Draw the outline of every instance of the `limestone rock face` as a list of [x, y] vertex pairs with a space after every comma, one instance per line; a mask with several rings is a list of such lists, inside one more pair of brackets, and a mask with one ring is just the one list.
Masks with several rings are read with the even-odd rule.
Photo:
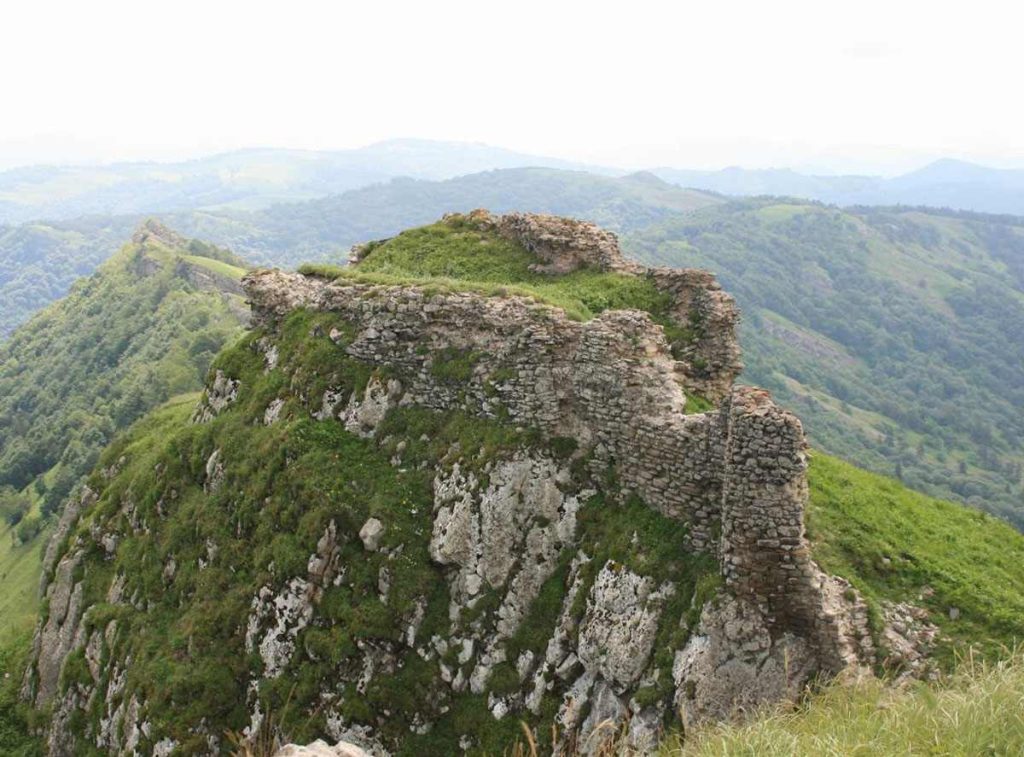
[[676, 690], [675, 706], [693, 723], [709, 719], [725, 719], [738, 710], [748, 710], [761, 704], [795, 696], [817, 666], [815, 652], [807, 638], [786, 633], [774, 639], [763, 614], [746, 599], [729, 598], [705, 606], [698, 628], [685, 647], [677, 653], [673, 673]]
[[380, 539], [384, 532], [384, 525], [378, 518], [369, 518], [360, 529], [359, 536], [363, 543], [364, 548], [368, 551], [376, 551], [379, 546]]
[[273, 757], [372, 757], [372, 755], [356, 745], [346, 742], [339, 742], [333, 746], [322, 740], [318, 740], [306, 746], [301, 746], [290, 744], [283, 747], [275, 753]]
[[63, 664], [70, 652], [82, 646], [84, 641], [79, 624], [82, 612], [82, 584], [74, 580], [74, 574], [81, 560], [80, 552], [72, 552], [62, 558], [56, 567], [53, 580], [46, 595], [49, 605], [49, 615], [36, 640], [38, 663], [36, 669], [38, 680], [35, 698], [36, 706], [42, 706], [50, 701], [57, 692], [58, 681]]
[[213, 381], [207, 388], [203, 400], [197, 408], [192, 419], [194, 423], [204, 423], [211, 420], [236, 399], [240, 383], [237, 379], [229, 379], [222, 371], [217, 370]]
[[655, 591], [650, 578], [642, 577], [621, 566], [611, 563], [604, 566], [598, 575], [588, 600], [587, 610], [579, 631], [579, 658], [584, 665], [595, 670], [620, 693], [636, 681], [646, 668], [657, 630], [662, 596]]

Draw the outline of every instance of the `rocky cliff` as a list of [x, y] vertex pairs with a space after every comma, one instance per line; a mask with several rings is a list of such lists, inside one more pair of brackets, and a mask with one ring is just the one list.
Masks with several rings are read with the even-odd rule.
[[834, 675], [875, 662], [864, 604], [850, 587], [817, 568], [804, 534], [807, 454], [801, 424], [760, 390], [732, 385], [740, 368], [734, 304], [706, 272], [643, 268], [622, 259], [614, 234], [565, 218], [477, 213], [444, 220], [477, 250], [509, 245], [532, 256], [531, 273], [559, 283], [579, 270], [640, 279], [668, 302], [664, 312], [608, 309], [582, 321], [539, 298], [452, 282], [399, 281], [360, 274], [390, 243], [362, 248], [355, 270], [339, 277], [258, 271], [244, 279], [256, 329], [240, 344], [220, 356], [201, 400], [164, 409], [109, 451], [68, 516], [46, 565], [46, 605], [23, 695], [50, 712], [50, 753], [71, 755], [85, 748], [160, 754], [222, 751], [234, 739], [274, 730], [296, 741], [344, 739], [374, 753], [500, 752], [517, 737], [520, 719], [546, 734], [556, 726], [558, 751], [594, 752], [609, 737], [638, 752], [648, 751], [681, 711], [688, 721], [725, 717], [736, 709], [797, 694], [814, 675]]

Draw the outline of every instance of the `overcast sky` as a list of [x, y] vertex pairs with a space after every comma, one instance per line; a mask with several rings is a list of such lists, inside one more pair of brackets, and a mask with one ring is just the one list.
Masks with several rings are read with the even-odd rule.
[[1024, 166], [1023, 6], [1006, 0], [949, 3], [900, 0], [732, 2], [572, 2], [520, 0], [513, 2], [257, 2], [175, 0], [6, 3], [0, 33], [0, 165], [186, 157], [252, 145], [339, 150], [399, 136], [476, 141], [537, 153], [624, 167], [671, 165], [682, 167], [775, 166], [898, 173], [944, 154], [999, 165]]

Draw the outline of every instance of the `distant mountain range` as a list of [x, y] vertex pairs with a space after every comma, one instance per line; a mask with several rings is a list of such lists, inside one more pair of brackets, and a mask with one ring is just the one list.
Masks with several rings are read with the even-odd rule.
[[717, 171], [695, 171], [666, 168], [655, 169], [652, 173], [673, 184], [734, 196], [783, 196], [814, 200], [842, 206], [883, 205], [923, 206], [1001, 214], [1024, 215], [1024, 170], [994, 169], [958, 160], [942, 159], [913, 172], [892, 178], [853, 175], [835, 176], [802, 174], [788, 169], [746, 169], [735, 167]]
[[[247, 149], [176, 163], [123, 163], [100, 166], [32, 166], [0, 172], [0, 225], [42, 220], [57, 221], [89, 215], [115, 215], [177, 212], [204, 209], [257, 209], [277, 203], [314, 199], [386, 181], [396, 176], [437, 180], [488, 170], [528, 166], [575, 169], [586, 167], [569, 161], [525, 154], [481, 144], [409, 139], [399, 139], [344, 151], [312, 151], [277, 149]], [[610, 170], [585, 166], [591, 171], [610, 174]]]
[[[266, 148], [241, 150], [178, 163], [124, 163], [101, 166], [33, 166], [0, 172], [0, 224], [18, 224], [36, 220], [61, 221], [93, 215], [109, 216], [200, 211], [255, 211], [278, 204], [314, 200], [402, 177], [423, 180], [443, 180], [496, 169], [541, 168], [583, 171], [603, 177], [623, 177], [631, 172], [504, 149], [482, 144], [411, 139], [397, 139], [342, 151], [309, 151]], [[942, 207], [992, 213], [1024, 215], [1024, 170], [995, 169], [947, 158], [899, 177], [810, 175], [787, 169], [749, 169], [734, 167], [716, 171], [699, 171], [665, 167], [638, 174], [680, 186], [732, 196], [782, 196], [814, 200], [837, 205], [900, 205]]]

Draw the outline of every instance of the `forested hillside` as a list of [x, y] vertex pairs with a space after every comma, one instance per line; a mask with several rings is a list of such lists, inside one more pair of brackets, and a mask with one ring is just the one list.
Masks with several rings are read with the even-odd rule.
[[36, 599], [40, 530], [117, 432], [169, 397], [199, 388], [212, 358], [225, 343], [239, 333], [247, 314], [238, 285], [244, 263], [227, 252], [201, 242], [189, 242], [153, 223], [137, 231], [132, 242], [91, 276], [76, 283], [69, 296], [45, 309], [0, 345], [0, 523], [1, 637], [32, 614]]
[[896, 476], [914, 488], [988, 509], [1024, 527], [1021, 472], [1024, 461], [1024, 297], [1024, 221], [1012, 218], [908, 209], [837, 209], [814, 204], [753, 199], [710, 208], [634, 236], [627, 247], [642, 260], [711, 268], [735, 296], [744, 312], [745, 379], [771, 388], [782, 402], [801, 414], [815, 444], [867, 467]]
[[116, 428], [125, 427], [142, 413], [178, 393], [194, 390], [200, 383], [215, 352], [238, 330], [245, 313], [237, 283], [246, 265], [230, 254], [206, 244], [185, 242], [164, 229], [145, 230], [95, 274], [75, 284], [69, 297], [43, 312], [19, 330], [0, 349], [0, 484], [23, 488], [57, 465], [52, 483], [37, 485], [47, 491], [46, 502], [52, 511], [82, 473], [90, 468]]
[[432, 222], [445, 213], [484, 207], [497, 213], [518, 210], [580, 217], [616, 231], [625, 232], [668, 219], [671, 215], [724, 202], [720, 197], [674, 187], [647, 173], [614, 179], [583, 172], [538, 168], [522, 168], [479, 173], [441, 182], [402, 179], [314, 201], [279, 205], [253, 213], [196, 213], [174, 220], [174, 225], [195, 236], [228, 245], [250, 257], [290, 265], [319, 260], [344, 260], [352, 244], [395, 234], [406, 227]]
[[61, 223], [31, 223], [20, 226], [0, 227], [0, 340], [49, 303], [64, 296], [75, 279], [91, 274], [97, 266], [112, 254], [130, 233], [134, 219], [95, 218]]

